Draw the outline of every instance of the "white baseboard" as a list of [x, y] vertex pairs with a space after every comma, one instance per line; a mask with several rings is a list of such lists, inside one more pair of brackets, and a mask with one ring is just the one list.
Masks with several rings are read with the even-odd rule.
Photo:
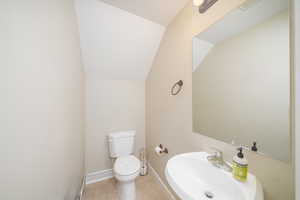
[[152, 172], [158, 183], [162, 186], [166, 193], [170, 198], [172, 200], [176, 200], [175, 196], [172, 193], [162, 180], [158, 174], [150, 164], [149, 162], [148, 165], [150, 172]]
[[99, 171], [91, 173], [89, 173], [86, 177], [86, 184], [90, 184], [102, 181], [108, 179], [109, 179], [114, 177], [112, 168], [107, 170]]

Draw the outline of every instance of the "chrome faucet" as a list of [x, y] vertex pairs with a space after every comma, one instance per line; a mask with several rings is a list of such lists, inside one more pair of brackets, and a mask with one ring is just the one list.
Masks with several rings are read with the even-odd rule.
[[232, 171], [232, 169], [231, 165], [226, 162], [223, 158], [223, 153], [222, 151], [215, 148], [212, 148], [216, 151], [211, 155], [207, 156], [207, 160], [213, 165], [216, 167], [224, 170], [230, 172]]

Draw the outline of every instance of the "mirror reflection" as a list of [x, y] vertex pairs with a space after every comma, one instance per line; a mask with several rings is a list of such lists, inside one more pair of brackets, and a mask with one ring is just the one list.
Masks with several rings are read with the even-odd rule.
[[289, 119], [290, 93], [290, 65], [289, 42], [289, 19], [288, 0], [263, 0], [249, 5], [245, 5], [233, 11], [205, 31], [194, 37], [193, 42], [193, 131], [235, 145], [245, 145], [251, 148], [253, 141], [257, 143], [257, 151], [283, 161], [290, 161], [290, 123]]

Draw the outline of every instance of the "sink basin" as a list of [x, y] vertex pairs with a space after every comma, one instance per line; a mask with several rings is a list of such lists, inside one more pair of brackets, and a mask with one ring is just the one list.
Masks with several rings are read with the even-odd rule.
[[263, 193], [261, 185], [254, 175], [248, 173], [248, 178], [246, 182], [240, 182], [234, 179], [231, 173], [223, 170], [212, 165], [207, 159], [208, 153], [204, 152], [197, 152], [195, 153], [188, 153], [175, 156], [168, 161], [165, 172], [168, 183], [179, 197], [183, 200], [263, 200]]

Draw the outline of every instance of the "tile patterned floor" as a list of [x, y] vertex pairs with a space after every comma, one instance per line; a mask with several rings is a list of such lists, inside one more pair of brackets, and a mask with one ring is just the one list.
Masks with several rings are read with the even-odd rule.
[[[153, 175], [146, 175], [148, 176], [138, 177], [136, 181], [137, 199], [135, 200], [171, 200], [164, 189], [162, 187], [157, 181], [154, 177]], [[114, 179], [109, 179], [104, 181], [88, 185], [87, 186], [85, 194], [84, 200], [118, 200], [117, 187], [117, 181]]]

